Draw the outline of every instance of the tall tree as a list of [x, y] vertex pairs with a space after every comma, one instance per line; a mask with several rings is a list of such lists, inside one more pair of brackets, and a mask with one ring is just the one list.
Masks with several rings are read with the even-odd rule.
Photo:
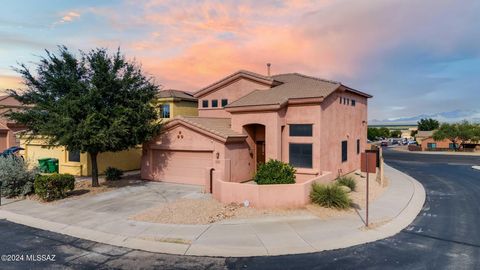
[[86, 52], [81, 52], [78, 58], [65, 47], [60, 45], [57, 55], [46, 50], [46, 57], [42, 57], [36, 68], [36, 74], [32, 73], [26, 65], [22, 64], [16, 70], [22, 77], [27, 89], [23, 91], [17, 90], [9, 90], [10, 94], [19, 101], [30, 106], [25, 110], [11, 113], [8, 117], [24, 125], [31, 131], [31, 136], [46, 135], [50, 144], [65, 146], [68, 151], [79, 151], [88, 153], [92, 163], [92, 186], [98, 186], [98, 171], [97, 158], [99, 153], [122, 151], [136, 146], [152, 138], [159, 133], [161, 125], [157, 120], [158, 116], [152, 102], [159, 87], [153, 83], [151, 78], [146, 77], [139, 66], [134, 62], [128, 62], [118, 49], [114, 54], [109, 54], [106, 49], [96, 49]]
[[477, 141], [477, 134], [478, 124], [471, 123], [465, 120], [461, 122], [449, 124], [450, 123], [443, 123], [437, 131], [433, 135], [433, 140], [440, 140], [447, 139], [451, 141], [456, 151], [458, 143], [461, 146], [470, 141], [470, 142]]
[[431, 118], [427, 118], [423, 119], [423, 118], [419, 121], [417, 122], [418, 126], [418, 130], [423, 131], [431, 131], [436, 129], [439, 128], [440, 124], [439, 121], [436, 120]]

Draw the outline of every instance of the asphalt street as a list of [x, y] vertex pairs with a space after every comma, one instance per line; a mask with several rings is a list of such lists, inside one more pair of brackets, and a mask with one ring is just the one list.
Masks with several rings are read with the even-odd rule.
[[[384, 155], [388, 164], [412, 176], [423, 184], [427, 193], [426, 202], [422, 210], [413, 223], [395, 236], [375, 242], [338, 250], [298, 255], [239, 258], [223, 258], [180, 256], [147, 252], [111, 246], [40, 230], [0, 220], [0, 255], [7, 255], [0, 263], [0, 269], [183, 269], [480, 269], [480, 201], [480, 171], [471, 169], [471, 165], [480, 165], [480, 157], [468, 156], [428, 155], [404, 153], [387, 150]], [[23, 258], [12, 256], [8, 255], [23, 255]], [[37, 257], [31, 255], [45, 255]]]

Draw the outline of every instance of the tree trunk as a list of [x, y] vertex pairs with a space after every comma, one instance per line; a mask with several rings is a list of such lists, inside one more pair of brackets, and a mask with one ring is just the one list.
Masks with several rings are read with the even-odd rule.
[[98, 170], [97, 157], [98, 153], [95, 152], [91, 152], [93, 153], [90, 153], [92, 168], [91, 172], [92, 178], [92, 187], [99, 187], [98, 174]]

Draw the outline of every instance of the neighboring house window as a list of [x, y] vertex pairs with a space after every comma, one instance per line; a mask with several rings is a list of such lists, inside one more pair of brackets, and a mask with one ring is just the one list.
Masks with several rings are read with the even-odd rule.
[[208, 108], [208, 104], [209, 104], [208, 100], [202, 100], [202, 107], [204, 108]]
[[449, 144], [449, 148], [452, 149], [458, 148], [458, 144], [450, 143]]
[[218, 100], [212, 100], [211, 103], [211, 107], [214, 108], [218, 107]]
[[290, 143], [289, 146], [289, 162], [292, 166], [302, 168], [312, 168], [312, 144], [311, 144]]
[[357, 154], [360, 154], [360, 141], [361, 140], [357, 139]]
[[225, 107], [228, 103], [228, 99], [222, 99], [221, 102], [222, 107]]
[[348, 161], [347, 160], [347, 153], [348, 145], [347, 141], [342, 141], [341, 145], [342, 149], [342, 162]]
[[292, 136], [304, 136], [311, 137], [312, 135], [312, 124], [290, 124], [289, 127], [290, 127], [289, 131], [289, 135]]
[[68, 161], [71, 162], [80, 162], [80, 151], [68, 151]]
[[160, 117], [163, 118], [170, 118], [170, 104], [162, 104], [160, 108]]
[[351, 102], [351, 106], [355, 106], [356, 104], [356, 100], [352, 99]]
[[347, 105], [351, 104], [350, 103], [350, 99], [347, 98]]
[[435, 149], [436, 147], [436, 143], [427, 143], [427, 148], [431, 149]]

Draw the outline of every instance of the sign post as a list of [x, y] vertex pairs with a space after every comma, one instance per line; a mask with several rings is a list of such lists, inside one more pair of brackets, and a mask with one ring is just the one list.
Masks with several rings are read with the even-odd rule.
[[371, 152], [361, 153], [361, 170], [362, 172], [366, 172], [366, 215], [365, 221], [367, 228], [369, 225], [369, 174], [371, 173], [375, 173], [376, 171], [376, 154]]

